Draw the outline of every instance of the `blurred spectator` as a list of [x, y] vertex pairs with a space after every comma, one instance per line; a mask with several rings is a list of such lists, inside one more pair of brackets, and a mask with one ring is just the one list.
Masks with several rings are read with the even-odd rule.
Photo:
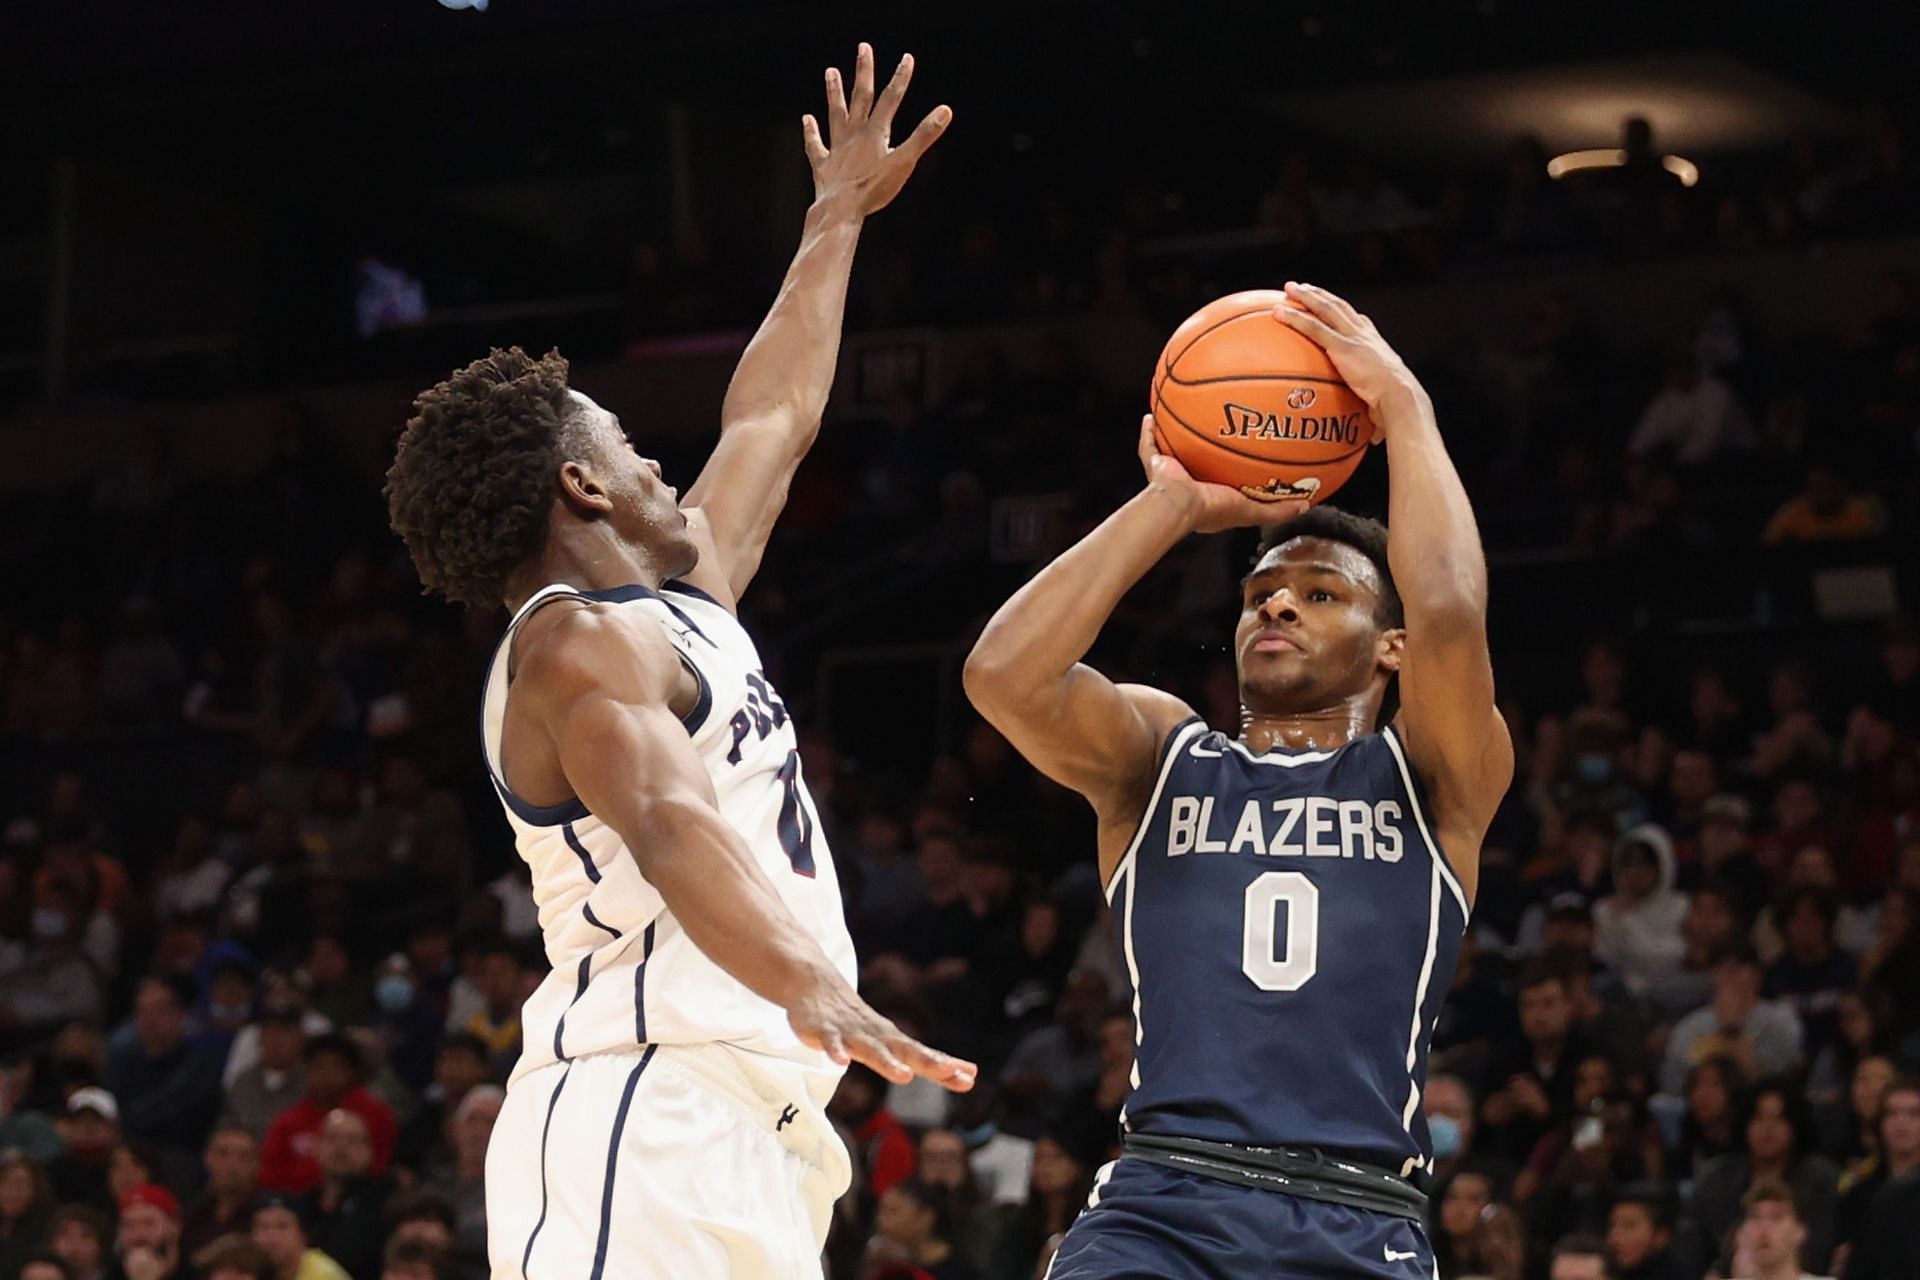
[[399, 1135], [395, 1158], [411, 1168], [445, 1163], [448, 1157], [447, 1127], [461, 1102], [472, 1089], [486, 1082], [489, 1076], [489, 1059], [485, 1044], [467, 1033], [447, 1035], [436, 1056], [433, 1080], [422, 1096], [418, 1110]]
[[46, 1236], [55, 1207], [52, 1190], [43, 1170], [14, 1149], [0, 1149], [0, 1276], [14, 1275], [20, 1269], [28, 1256], [40, 1248]]
[[1610, 1280], [1681, 1280], [1688, 1275], [1669, 1247], [1673, 1237], [1673, 1211], [1669, 1194], [1657, 1183], [1643, 1183], [1622, 1190], [1611, 1207], [1606, 1235]]
[[477, 999], [470, 1008], [457, 1001], [450, 1010], [446, 1026], [447, 1032], [471, 1035], [487, 1048], [494, 1073], [504, 1076], [519, 1052], [521, 1039], [520, 1008], [526, 994], [522, 990], [518, 952], [504, 936], [492, 935], [477, 941], [467, 949], [464, 963], [472, 977], [471, 990]]
[[48, 1169], [56, 1194], [62, 1203], [90, 1205], [106, 1211], [115, 1205], [107, 1181], [110, 1160], [121, 1138], [118, 1104], [109, 1092], [97, 1087], [82, 1087], [69, 1096], [61, 1132], [64, 1150]]
[[936, 1280], [975, 1280], [979, 1273], [955, 1245], [948, 1193], [933, 1188], [916, 1177], [896, 1183], [880, 1196], [875, 1219], [876, 1235], [901, 1246], [910, 1261]]
[[242, 1127], [221, 1124], [209, 1135], [203, 1155], [205, 1184], [201, 1197], [183, 1219], [182, 1249], [190, 1259], [221, 1236], [245, 1233], [250, 1225], [250, 1206], [259, 1189], [259, 1143], [251, 1131]]
[[1553, 1244], [1548, 1269], [1548, 1280], [1607, 1280], [1605, 1241], [1598, 1235], [1577, 1234], [1564, 1237]]
[[338, 1108], [327, 1115], [319, 1135], [318, 1160], [322, 1175], [320, 1185], [307, 1196], [304, 1216], [309, 1226], [312, 1243], [353, 1275], [370, 1274], [378, 1265], [385, 1237], [385, 1208], [394, 1188], [392, 1177], [370, 1173], [374, 1149], [366, 1122], [353, 1112]]
[[1616, 848], [1613, 867], [1614, 893], [1600, 900], [1594, 907], [1594, 958], [1618, 972], [1630, 995], [1643, 998], [1678, 972], [1684, 954], [1679, 926], [1688, 909], [1687, 896], [1677, 891], [1678, 872], [1672, 842], [1663, 828], [1648, 822], [1625, 833]]
[[379, 1274], [380, 1280], [452, 1280], [454, 1273], [444, 1250], [425, 1242], [413, 1240], [396, 1239], [385, 1249]]
[[252, 1133], [257, 1140], [263, 1140], [275, 1119], [305, 1095], [306, 1075], [303, 1060], [306, 1041], [301, 1012], [290, 1008], [269, 1009], [263, 1011], [255, 1026], [253, 1040], [255, 1062], [228, 1078], [224, 1120]]
[[1496, 1057], [1488, 1074], [1491, 1091], [1481, 1105], [1481, 1138], [1486, 1149], [1517, 1162], [1526, 1159], [1539, 1139], [1570, 1115], [1578, 1062], [1592, 1055], [1595, 1049], [1572, 1025], [1573, 1008], [1563, 979], [1543, 962], [1535, 961], [1522, 970], [1517, 983], [1522, 1041]]
[[113, 1237], [113, 1221], [106, 1212], [90, 1205], [68, 1204], [54, 1214], [49, 1227], [49, 1248], [63, 1261], [72, 1280], [103, 1280], [110, 1256], [109, 1247]]
[[1886, 516], [1877, 497], [1853, 492], [1835, 467], [1829, 464], [1810, 465], [1802, 492], [1782, 505], [1773, 515], [1762, 534], [1762, 541], [1770, 546], [1798, 543], [1859, 539], [1877, 536], [1885, 528]]
[[1777, 1179], [1757, 1180], [1743, 1198], [1745, 1215], [1733, 1236], [1731, 1251], [1731, 1264], [1725, 1274], [1755, 1280], [1809, 1280], [1809, 1274], [1802, 1266], [1802, 1251], [1808, 1241], [1808, 1228], [1799, 1215], [1793, 1190]]
[[1751, 1079], [1785, 1074], [1801, 1064], [1803, 1037], [1799, 1019], [1790, 1006], [1760, 1000], [1763, 973], [1757, 956], [1748, 944], [1737, 941], [1724, 948], [1713, 964], [1713, 993], [1709, 1004], [1677, 1022], [1671, 1035], [1662, 1069], [1662, 1087], [1671, 1094], [1681, 1091], [1691, 1066], [1709, 1057], [1724, 1055], [1733, 1059]]
[[299, 1201], [283, 1193], [267, 1192], [257, 1199], [253, 1210], [250, 1232], [252, 1241], [267, 1254], [274, 1267], [274, 1280], [353, 1280], [335, 1260], [311, 1244], [308, 1224]]
[[359, 1116], [367, 1125], [373, 1150], [371, 1169], [376, 1173], [384, 1172], [393, 1150], [397, 1127], [392, 1111], [368, 1091], [362, 1082], [363, 1062], [359, 1048], [345, 1035], [331, 1034], [310, 1040], [305, 1051], [307, 1087], [304, 1096], [275, 1119], [262, 1144], [261, 1185], [273, 1192], [299, 1193], [314, 1190], [323, 1176], [317, 1158], [321, 1128], [328, 1113], [341, 1107]]
[[1644, 410], [1628, 442], [1628, 453], [1635, 458], [1660, 454], [1683, 466], [1702, 466], [1753, 446], [1754, 435], [1751, 421], [1729, 385], [1717, 375], [1703, 371], [1693, 350], [1678, 346], [1669, 353], [1665, 384]]
[[275, 1268], [269, 1255], [249, 1238], [242, 1234], [222, 1236], [191, 1255], [196, 1272], [202, 1280], [274, 1280]]
[[1721, 1247], [1739, 1220], [1743, 1197], [1764, 1180], [1778, 1180], [1789, 1186], [1807, 1233], [1801, 1256], [1816, 1271], [1824, 1268], [1832, 1252], [1839, 1171], [1830, 1160], [1811, 1151], [1810, 1121], [1800, 1095], [1789, 1085], [1774, 1083], [1760, 1086], [1750, 1098], [1743, 1149], [1719, 1157], [1698, 1171], [1678, 1251], [1691, 1268], [1686, 1274], [1700, 1274], [1720, 1255]]
[[186, 1018], [194, 994], [189, 980], [156, 976], [143, 980], [135, 997], [133, 1022], [110, 1042], [105, 1083], [121, 1106], [123, 1128], [129, 1135], [180, 1150], [197, 1150], [221, 1108], [221, 1062], [211, 1053], [188, 1042]]
[[861, 1063], [850, 1065], [830, 1103], [829, 1115], [852, 1133], [857, 1184], [867, 1187], [874, 1197], [883, 1196], [890, 1188], [914, 1174], [918, 1159], [912, 1139], [884, 1104], [886, 1081]]
[[1804, 1030], [1806, 1052], [1816, 1054], [1828, 1047], [1838, 1034], [1838, 1005], [1843, 993], [1855, 987], [1857, 977], [1855, 960], [1838, 948], [1835, 936], [1839, 908], [1828, 888], [1802, 884], [1789, 889], [1776, 908], [1785, 941], [1784, 952], [1767, 972], [1762, 994], [1768, 999], [1786, 1001], [1797, 1011]]
[[161, 1280], [189, 1273], [181, 1252], [180, 1209], [177, 1199], [165, 1187], [145, 1182], [128, 1189], [119, 1199], [119, 1225], [116, 1246], [119, 1267], [111, 1273], [115, 1280]]
[[1903, 1211], [1920, 1206], [1897, 1189], [1920, 1182], [1920, 1080], [1896, 1079], [1883, 1090], [1875, 1115], [1876, 1148], [1866, 1161], [1849, 1171], [1840, 1183], [1835, 1270], [1851, 1276], [1856, 1252], [1863, 1267], [1881, 1265], [1878, 1259], [1891, 1259], [1901, 1240], [1914, 1238], [1900, 1233], [1913, 1219], [1900, 1220]]
[[[1903, 1176], [1891, 1176], [1873, 1195], [1860, 1224], [1859, 1235], [1847, 1259], [1844, 1273], [1848, 1280], [1887, 1280], [1911, 1274], [1912, 1260], [1920, 1254], [1920, 1175], [1909, 1173]], [[1888, 1091], [1882, 1131], [1886, 1138], [1890, 1175], [1896, 1147], [1905, 1153], [1902, 1163], [1920, 1168], [1920, 1086], [1905, 1080]]]
[[42, 1249], [28, 1253], [23, 1259], [17, 1273], [17, 1280], [72, 1280], [66, 1264], [53, 1252]]
[[36, 891], [31, 921], [32, 937], [11, 967], [0, 974], [0, 1023], [17, 1042], [34, 1040], [74, 1021], [97, 1025], [105, 1011], [105, 988], [99, 968], [83, 949], [83, 931], [93, 915], [88, 901], [72, 886], [57, 881]]
[[1736, 1151], [1742, 1143], [1741, 1120], [1745, 1110], [1745, 1073], [1736, 1060], [1723, 1054], [1704, 1058], [1693, 1066], [1687, 1078], [1684, 1094], [1684, 1113], [1672, 1156], [1675, 1175], [1690, 1179], [1712, 1160]]
[[424, 1190], [454, 1205], [455, 1221], [452, 1257], [463, 1274], [485, 1274], [487, 1253], [485, 1217], [485, 1169], [488, 1144], [506, 1094], [495, 1085], [480, 1085], [469, 1091], [454, 1112], [449, 1127], [453, 1161], [447, 1168], [433, 1172]]

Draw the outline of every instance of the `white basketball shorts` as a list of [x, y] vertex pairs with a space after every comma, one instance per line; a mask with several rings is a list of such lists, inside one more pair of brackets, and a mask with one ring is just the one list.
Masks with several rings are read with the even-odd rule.
[[491, 1280], [820, 1280], [821, 1252], [838, 1188], [830, 1177], [783, 1145], [771, 1123], [655, 1045], [639, 1053], [593, 1055], [542, 1067], [513, 1084], [496, 1123], [487, 1152], [486, 1196]]

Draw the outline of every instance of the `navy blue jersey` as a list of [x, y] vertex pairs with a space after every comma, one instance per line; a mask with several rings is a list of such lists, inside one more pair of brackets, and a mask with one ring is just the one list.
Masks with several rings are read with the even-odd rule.
[[1391, 728], [1328, 751], [1276, 749], [1261, 755], [1190, 718], [1170, 734], [1147, 812], [1107, 889], [1133, 994], [1136, 1042], [1133, 1091], [1122, 1118], [1129, 1131], [1259, 1145], [1310, 1145], [1340, 1151], [1407, 1175], [1427, 1165], [1431, 1148], [1420, 1104], [1432, 1028], [1451, 981], [1468, 910], [1464, 894], [1437, 844], [1418, 784]]

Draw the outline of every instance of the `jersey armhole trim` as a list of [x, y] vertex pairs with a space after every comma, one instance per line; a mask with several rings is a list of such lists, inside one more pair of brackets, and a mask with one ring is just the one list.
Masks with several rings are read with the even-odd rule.
[[[566, 826], [592, 815], [587, 806], [576, 797], [552, 806], [537, 806], [526, 801], [513, 792], [496, 769], [485, 741], [486, 701], [482, 698], [482, 758], [493, 786], [505, 805], [522, 821], [530, 825], [549, 828]], [[522, 624], [538, 610], [559, 599], [573, 598], [599, 602], [616, 603], [654, 596], [645, 586], [636, 586], [597, 592], [558, 590], [534, 602], [512, 621], [493, 661], [509, 657], [512, 642]], [[696, 681], [697, 690], [694, 705], [679, 718], [690, 738], [704, 727], [711, 714], [713, 703], [712, 689], [704, 674], [688, 655], [675, 647], [676, 657]]]
[[1143, 841], [1179, 752], [1195, 739], [1209, 731], [1205, 721], [1196, 714], [1180, 722], [1170, 730], [1163, 744], [1155, 784], [1141, 813], [1137, 828], [1113, 874], [1102, 887], [1103, 895], [1111, 906], [1115, 888], [1124, 874], [1133, 866], [1138, 848]]
[[1393, 756], [1407, 792], [1417, 826], [1438, 871], [1461, 910], [1463, 918], [1471, 919], [1471, 906], [1457, 877], [1434, 835], [1426, 819], [1420, 793], [1396, 729], [1389, 724], [1380, 731]]

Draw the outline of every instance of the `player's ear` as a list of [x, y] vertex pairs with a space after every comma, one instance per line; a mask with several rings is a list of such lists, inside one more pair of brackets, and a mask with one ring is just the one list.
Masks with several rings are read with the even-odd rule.
[[612, 501], [589, 463], [576, 459], [569, 459], [561, 464], [557, 476], [560, 497], [575, 513], [587, 518], [612, 511]]
[[1404, 628], [1388, 628], [1381, 631], [1377, 643], [1376, 660], [1380, 668], [1391, 673], [1396, 673], [1400, 670], [1403, 657], [1406, 632]]

